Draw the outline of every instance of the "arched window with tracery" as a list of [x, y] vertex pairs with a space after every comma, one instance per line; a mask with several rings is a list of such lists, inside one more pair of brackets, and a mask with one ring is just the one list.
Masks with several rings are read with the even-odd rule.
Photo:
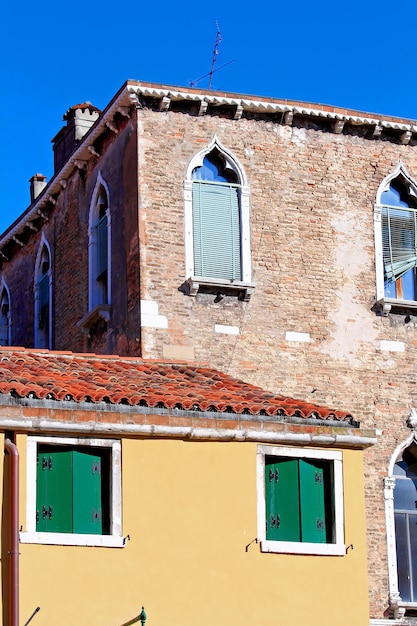
[[110, 287], [110, 218], [109, 197], [107, 188], [103, 180], [99, 176], [90, 209], [89, 224], [89, 311], [100, 305], [109, 305], [111, 300]]
[[2, 280], [0, 283], [0, 345], [6, 346], [11, 344], [11, 323], [10, 300], [10, 294], [8, 289], [5, 283]]
[[241, 291], [247, 300], [252, 289], [251, 278], [250, 230], [249, 215], [249, 190], [244, 171], [238, 160], [214, 137], [209, 145], [193, 157], [188, 167], [185, 183], [185, 209], [186, 277], [191, 286], [193, 296], [202, 286], [209, 287], [223, 286]]
[[403, 165], [399, 164], [395, 171], [383, 181], [378, 191], [375, 213], [378, 223], [376, 235], [377, 271], [377, 282], [378, 300], [385, 305], [386, 313], [394, 306], [417, 308], [417, 185], [408, 174]]
[[34, 285], [35, 297], [35, 326], [34, 331], [35, 343], [35, 347], [52, 349], [52, 278], [51, 257], [49, 245], [43, 236], [38, 252], [35, 270], [35, 281]]

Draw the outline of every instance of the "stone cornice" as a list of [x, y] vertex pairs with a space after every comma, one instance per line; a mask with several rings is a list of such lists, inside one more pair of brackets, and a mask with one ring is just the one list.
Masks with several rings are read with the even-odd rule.
[[174, 87], [128, 80], [113, 98], [62, 167], [58, 170], [42, 192], [21, 216], [0, 236], [0, 259], [7, 260], [10, 256], [5, 249], [19, 241], [19, 246], [25, 244], [16, 238], [25, 231], [35, 232], [34, 222], [40, 218], [46, 220], [63, 188], [62, 182], [67, 181], [75, 169], [85, 166], [89, 160], [100, 156], [94, 147], [94, 142], [105, 132], [115, 128], [114, 119], [117, 114], [128, 118], [133, 110], [152, 106], [162, 114], [167, 114], [173, 103], [186, 105], [195, 104], [196, 116], [211, 115], [220, 107], [230, 110], [230, 121], [237, 124], [247, 115], [259, 114], [283, 125], [290, 125], [294, 123], [295, 118], [303, 119], [308, 118], [320, 124], [320, 120], [328, 124], [328, 131], [338, 134], [345, 132], [348, 127], [362, 127], [369, 130], [369, 139], [374, 140], [392, 140], [401, 145], [405, 145], [417, 140], [417, 121], [387, 116], [379, 116], [326, 105], [306, 103], [285, 100], [179, 87]]

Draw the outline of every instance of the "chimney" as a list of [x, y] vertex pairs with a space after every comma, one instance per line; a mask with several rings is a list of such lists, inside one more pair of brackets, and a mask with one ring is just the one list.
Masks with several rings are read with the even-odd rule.
[[36, 174], [29, 179], [30, 185], [30, 200], [32, 205], [34, 201], [40, 194], [47, 185], [46, 177], [41, 174]]
[[99, 118], [100, 110], [88, 102], [75, 105], [70, 108], [62, 118], [67, 123], [52, 140], [54, 155], [54, 171], [57, 172], [85, 135], [94, 123]]

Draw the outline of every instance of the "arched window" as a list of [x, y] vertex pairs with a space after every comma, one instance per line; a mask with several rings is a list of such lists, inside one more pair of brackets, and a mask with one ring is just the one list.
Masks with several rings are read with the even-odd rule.
[[215, 137], [209, 145], [192, 159], [188, 167], [185, 185], [185, 209], [186, 277], [191, 287], [191, 295], [195, 295], [202, 286], [209, 287], [223, 286], [240, 291], [247, 300], [253, 288], [251, 276], [249, 205], [249, 191], [243, 169], [235, 157], [223, 147]]
[[410, 447], [406, 448], [394, 467], [394, 474], [396, 481], [394, 491], [394, 505], [397, 563], [399, 593], [403, 601], [417, 604], [417, 482], [417, 446], [414, 442]]
[[385, 483], [384, 495], [385, 503], [390, 604], [394, 619], [401, 618], [408, 611], [416, 612], [417, 608], [417, 410], [412, 409], [406, 424], [414, 431], [412, 435], [398, 446], [392, 455]]
[[90, 209], [89, 224], [89, 311], [93, 310], [97, 306], [110, 304], [110, 215], [108, 191], [103, 180], [99, 176]]
[[389, 313], [390, 307], [400, 305], [413, 308], [417, 307], [417, 186], [407, 173], [404, 167], [400, 164], [392, 175], [386, 178], [379, 188], [375, 213], [378, 224], [376, 233], [377, 271], [377, 280], [378, 300], [385, 305], [385, 311]]
[[38, 252], [35, 270], [35, 327], [34, 331], [35, 341], [35, 347], [51, 349], [52, 345], [52, 278], [50, 249], [46, 240], [43, 236]]
[[1, 280], [0, 287], [0, 345], [4, 346], [11, 345], [11, 324], [10, 301], [10, 296], [9, 291], [5, 283]]

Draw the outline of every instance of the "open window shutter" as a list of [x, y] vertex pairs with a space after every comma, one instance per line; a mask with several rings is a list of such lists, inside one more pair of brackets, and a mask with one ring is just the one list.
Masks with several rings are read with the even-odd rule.
[[239, 188], [235, 185], [223, 183], [214, 183], [193, 181], [193, 223], [194, 245], [194, 275], [209, 278], [219, 278], [231, 280], [241, 280], [240, 224], [239, 201]]
[[385, 276], [385, 280], [389, 282], [396, 281], [412, 268], [417, 266], [417, 210], [396, 207], [382, 206], [382, 225], [383, 255]]
[[325, 474], [323, 464], [310, 460], [306, 460], [300, 459], [299, 464], [300, 495], [301, 507], [301, 538], [303, 542], [322, 543], [326, 542], [325, 490]]
[[94, 451], [85, 451], [75, 450], [73, 453], [73, 533], [102, 534], [103, 526], [102, 483], [102, 476], [103, 468], [101, 455]]
[[300, 509], [298, 479], [298, 459], [276, 459], [272, 457], [266, 457], [265, 470], [266, 525], [266, 539], [280, 541], [300, 541]]
[[36, 497], [37, 509], [36, 530], [46, 532], [72, 532], [72, 452], [68, 450], [60, 450], [52, 449], [48, 452], [48, 445], [39, 449], [37, 457], [37, 492]]

